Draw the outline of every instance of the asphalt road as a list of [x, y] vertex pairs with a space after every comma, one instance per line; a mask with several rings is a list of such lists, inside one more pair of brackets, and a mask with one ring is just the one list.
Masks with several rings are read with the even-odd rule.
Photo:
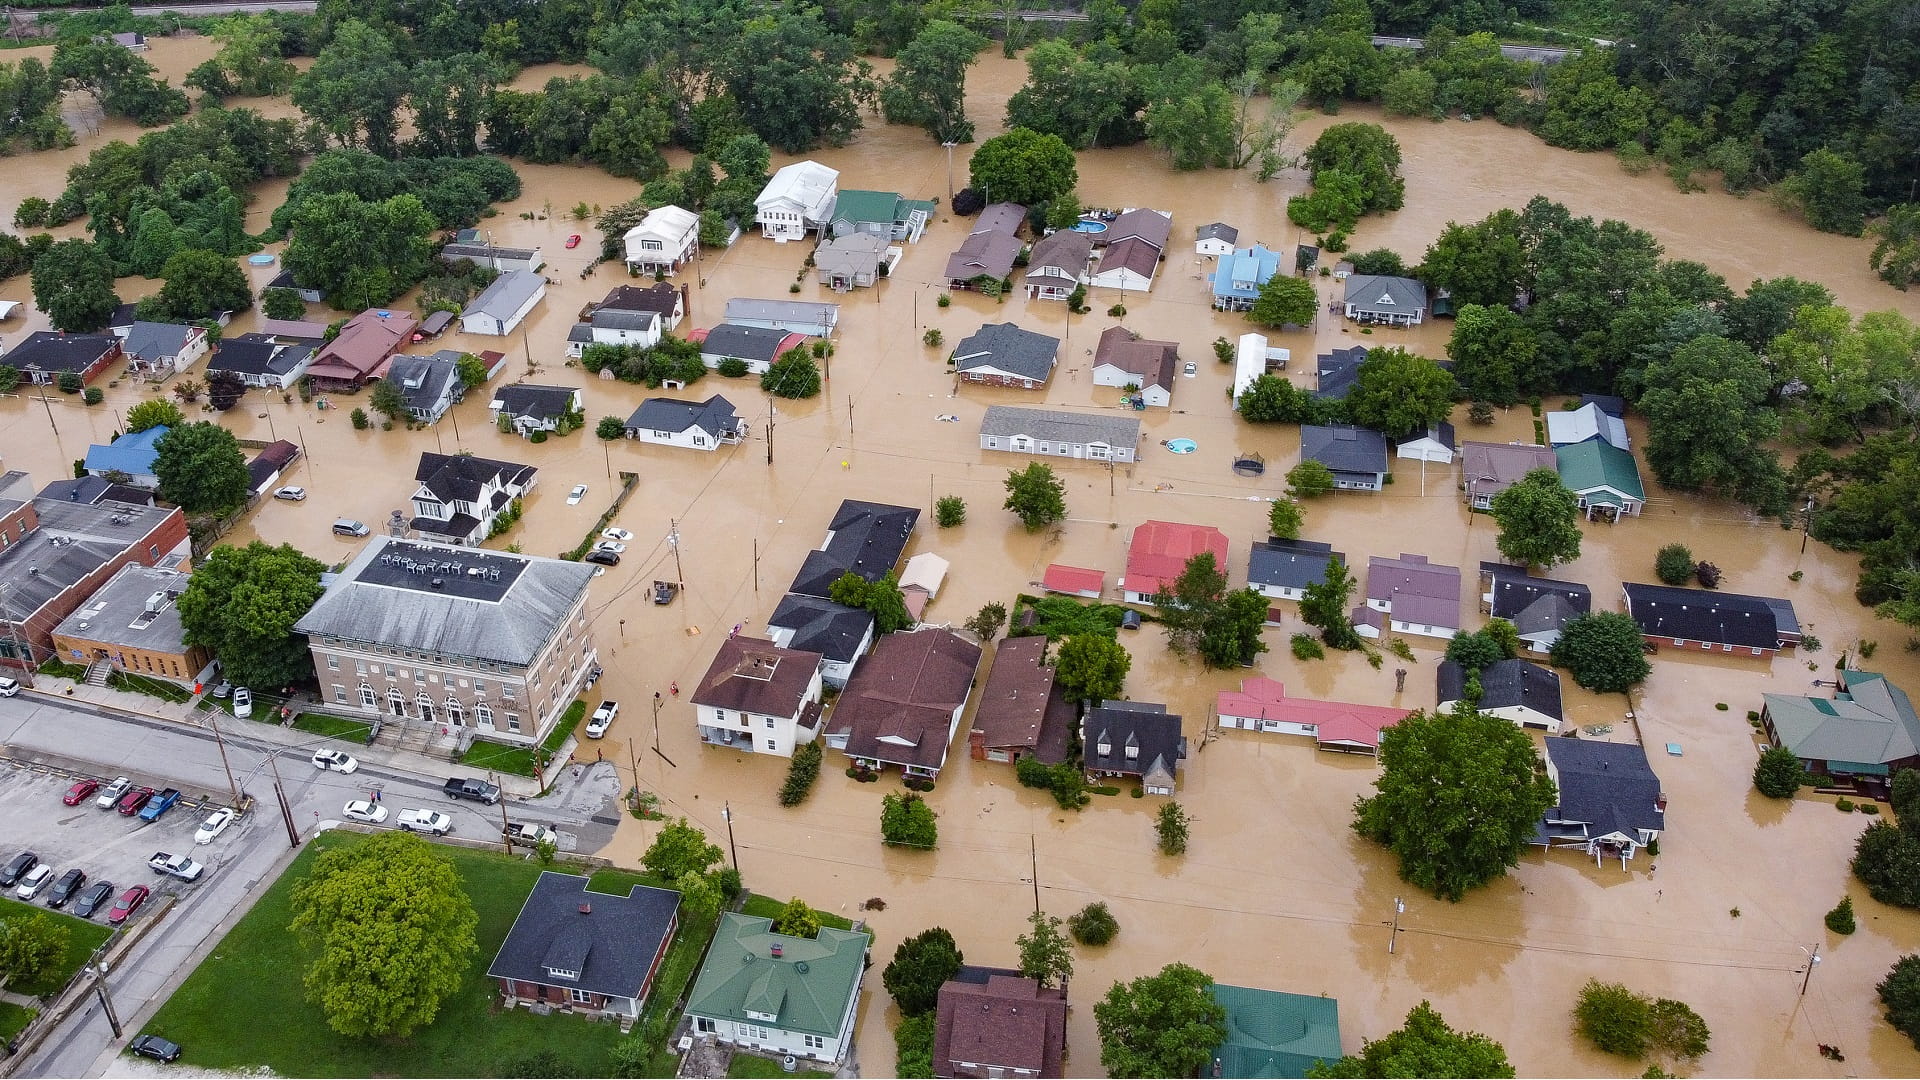
[[[389, 809], [416, 806], [450, 813], [456, 836], [491, 840], [499, 835], [499, 808], [446, 800], [439, 777], [422, 777], [364, 764], [351, 777], [314, 769], [305, 746], [285, 748], [247, 738], [242, 732], [222, 731], [235, 781], [256, 800], [255, 810], [218, 842], [192, 852], [211, 864], [207, 876], [180, 891], [184, 894], [160, 925], [143, 937], [108, 976], [108, 986], [126, 1035], [116, 1041], [97, 1003], [81, 1009], [16, 1072], [22, 1076], [95, 1076], [111, 1070], [115, 1054], [224, 930], [229, 919], [294, 853], [274, 801], [269, 756], [279, 748], [278, 767], [303, 842], [322, 820], [337, 820], [341, 806], [378, 786]], [[105, 777], [165, 778], [192, 795], [230, 791], [214, 733], [168, 722], [105, 713], [85, 705], [23, 696], [0, 700], [0, 741], [15, 758], [90, 765]], [[611, 804], [619, 785], [608, 766], [567, 779], [556, 793], [534, 803], [508, 800], [510, 817], [544, 822], [562, 832], [563, 846], [588, 852], [607, 842], [617, 821]]]

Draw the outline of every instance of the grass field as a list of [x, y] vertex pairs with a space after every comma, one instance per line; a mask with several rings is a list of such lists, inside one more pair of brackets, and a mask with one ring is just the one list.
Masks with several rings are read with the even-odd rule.
[[36, 1010], [20, 1006], [7, 1002], [0, 1002], [0, 1043], [11, 1041], [13, 1037], [23, 1030], [36, 1014]]
[[[476, 739], [459, 759], [461, 763], [506, 773], [531, 777], [535, 775], [534, 753], [531, 748], [505, 745]], [[587, 707], [585, 700], [576, 700], [571, 704], [539, 747], [548, 757], [555, 755], [584, 717]]]
[[[770, 896], [753, 893], [742, 906], [742, 914], [777, 919], [786, 902]], [[842, 930], [850, 930], [853, 922], [843, 917], [816, 909], [821, 925]]]
[[362, 721], [316, 713], [302, 713], [295, 717], [292, 726], [297, 729], [326, 737], [348, 739], [364, 744], [371, 729], [370, 723]]
[[812, 1070], [800, 1070], [790, 1073], [784, 1071], [778, 1061], [745, 1053], [736, 1053], [730, 1061], [726, 1075], [731, 1078], [777, 1078], [783, 1080], [790, 1077], [806, 1078], [824, 1078], [833, 1075], [827, 1072]]
[[[185, 1064], [213, 1068], [269, 1067], [285, 1076], [528, 1076], [521, 1064], [540, 1051], [552, 1052], [563, 1070], [540, 1075], [598, 1076], [610, 1073], [610, 1050], [621, 1037], [618, 1026], [560, 1014], [541, 1017], [522, 1009], [497, 1011], [495, 987], [483, 975], [542, 869], [538, 863], [493, 853], [441, 848], [455, 863], [478, 915], [477, 949], [462, 989], [443, 1003], [436, 1022], [405, 1040], [357, 1040], [340, 1037], [304, 999], [302, 982], [307, 952], [289, 932], [291, 888], [307, 871], [320, 848], [359, 841], [357, 834], [329, 833], [310, 845], [159, 1011], [148, 1030], [182, 1044]], [[682, 927], [656, 980], [654, 999], [672, 1007], [705, 946], [711, 923], [704, 927]], [[622, 894], [639, 876], [595, 876]], [[653, 1061], [668, 1076], [676, 1059], [661, 1052]], [[674, 984], [676, 962], [686, 970]]]
[[39, 996], [57, 992], [112, 933], [107, 926], [7, 898], [0, 898], [0, 920], [30, 915], [43, 915], [69, 930], [68, 944], [64, 955], [53, 968], [34, 979], [8, 980], [7, 989], [28, 996]]

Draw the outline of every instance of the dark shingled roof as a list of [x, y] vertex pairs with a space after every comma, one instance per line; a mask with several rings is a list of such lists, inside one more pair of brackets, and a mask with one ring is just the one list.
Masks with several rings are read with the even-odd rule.
[[493, 400], [505, 415], [538, 419], [559, 419], [565, 415], [578, 388], [529, 384], [514, 384], [501, 387], [493, 395]]
[[933, 1058], [935, 1076], [955, 1075], [960, 1061], [996, 1069], [1017, 1069], [1042, 1078], [1063, 1077], [1067, 1004], [1064, 989], [1043, 987], [1013, 970], [964, 966], [939, 990]]
[[5, 354], [4, 363], [22, 371], [36, 370], [50, 372], [70, 371], [83, 372], [120, 344], [119, 339], [110, 334], [66, 334], [54, 331], [36, 331]]
[[[1782, 645], [1780, 621], [1775, 608], [1788, 602], [1779, 599], [1627, 582], [1623, 587], [1629, 613], [1647, 636], [1774, 650]], [[1797, 623], [1788, 629], [1797, 633]]]
[[850, 756], [938, 770], [944, 764], [953, 730], [954, 717], [967, 700], [983, 651], [975, 644], [945, 629], [925, 627], [882, 636], [856, 667], [828, 719], [828, 732], [847, 734], [845, 752]]
[[852, 661], [874, 622], [872, 614], [866, 610], [847, 607], [827, 599], [799, 594], [787, 594], [780, 602], [767, 622], [769, 628], [791, 629], [795, 632], [789, 643], [790, 648], [818, 653], [828, 660], [842, 663]]
[[845, 499], [829, 524], [830, 538], [822, 548], [808, 553], [789, 591], [825, 598], [832, 584], [845, 573], [853, 572], [869, 582], [877, 581], [895, 569], [907, 545], [920, 513], [919, 509]]
[[667, 398], [650, 398], [645, 400], [626, 421], [625, 428], [635, 431], [683, 432], [695, 427], [719, 437], [739, 429], [742, 424], [734, 406], [723, 396], [716, 394], [701, 402]]
[[1248, 584], [1301, 588], [1323, 581], [1329, 561], [1345, 562], [1344, 553], [1334, 551], [1328, 543], [1274, 537], [1253, 544], [1249, 555]]
[[762, 639], [737, 635], [723, 639], [709, 668], [690, 699], [694, 704], [772, 716], [793, 717], [799, 713], [822, 657], [816, 652], [784, 648]]
[[1348, 348], [1335, 349], [1328, 353], [1317, 356], [1317, 381], [1313, 396], [1324, 399], [1337, 400], [1345, 398], [1357, 380], [1359, 366], [1368, 354], [1368, 350], [1360, 345]]
[[498, 477], [503, 485], [525, 484], [537, 470], [535, 467], [465, 455], [445, 455], [423, 451], [415, 476], [416, 481], [423, 483], [444, 501], [478, 501], [487, 480]]
[[1040, 761], [1050, 764], [1064, 759], [1075, 711], [1072, 702], [1056, 686], [1054, 670], [1044, 663], [1047, 639], [1044, 635], [1005, 638], [997, 648], [993, 668], [982, 690], [971, 728], [982, 735], [986, 748], [1017, 748], [1032, 751]]
[[1301, 459], [1319, 461], [1336, 474], [1379, 474], [1389, 471], [1386, 438], [1379, 432], [1349, 425], [1304, 425], [1300, 428], [1302, 444]]
[[[620, 998], [638, 998], [645, 987], [655, 958], [660, 955], [674, 926], [680, 899], [678, 892], [636, 885], [624, 896], [587, 891], [588, 877], [543, 870], [488, 970], [488, 977], [574, 989]], [[578, 979], [553, 976], [549, 969], [578, 972]]]
[[1012, 323], [984, 324], [978, 331], [961, 341], [954, 351], [955, 367], [960, 373], [987, 366], [1039, 382], [1046, 380], [1054, 367], [1060, 344], [1057, 338], [1027, 330]]
[[[1483, 693], [1478, 705], [1480, 710], [1487, 711], [1524, 705], [1557, 721], [1563, 718], [1561, 687], [1557, 671], [1520, 659], [1498, 661], [1482, 670], [1479, 675]], [[1454, 661], [1442, 661], [1437, 670], [1437, 700], [1441, 704], [1461, 699], [1465, 680], [1464, 670]]]
[[1545, 815], [1553, 820], [1587, 822], [1589, 837], [1618, 832], [1633, 836], [1638, 829], [1664, 830], [1664, 811], [1658, 806], [1662, 789], [1647, 760], [1644, 749], [1637, 745], [1594, 740], [1552, 737], [1545, 740], [1547, 757], [1557, 773], [1560, 802]]
[[1481, 573], [1491, 578], [1491, 615], [1511, 621], [1522, 635], [1531, 635], [1562, 627], [1568, 620], [1591, 611], [1591, 592], [1585, 584], [1529, 576], [1523, 568], [1501, 563], [1482, 562], [1479, 567]]
[[732, 357], [750, 361], [769, 362], [777, 358], [782, 344], [787, 342], [789, 331], [775, 328], [723, 323], [707, 331], [701, 346], [702, 353], [724, 357]]
[[[1174, 775], [1187, 752], [1186, 741], [1182, 735], [1182, 717], [1165, 712], [1165, 705], [1128, 701], [1109, 701], [1089, 711], [1083, 721], [1083, 755], [1087, 770], [1139, 776], [1159, 766]], [[1129, 758], [1125, 752], [1129, 744], [1137, 746], [1137, 756]], [[1103, 756], [1099, 749], [1104, 738], [1110, 751]]]

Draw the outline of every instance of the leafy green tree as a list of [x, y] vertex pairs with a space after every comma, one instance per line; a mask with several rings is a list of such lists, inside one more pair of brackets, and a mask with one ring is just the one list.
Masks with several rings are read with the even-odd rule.
[[137, 403], [129, 408], [126, 414], [128, 432], [141, 432], [157, 426], [175, 427], [184, 423], [184, 417], [180, 410], [170, 402], [160, 399], [149, 399]]
[[1339, 169], [1327, 169], [1319, 172], [1309, 193], [1288, 199], [1287, 210], [1289, 220], [1303, 228], [1316, 232], [1351, 230], [1364, 213], [1367, 197], [1360, 179]]
[[1653, 1019], [1650, 1000], [1618, 983], [1603, 983], [1590, 979], [1580, 991], [1574, 1010], [1576, 1029], [1602, 1051], [1632, 1058], [1643, 1057], [1652, 1042]]
[[1283, 496], [1273, 500], [1269, 512], [1269, 531], [1272, 536], [1283, 539], [1298, 540], [1304, 524], [1304, 513], [1298, 501], [1290, 497]]
[[410, 416], [408, 403], [404, 391], [391, 380], [384, 380], [375, 381], [369, 400], [369, 405], [373, 410], [386, 416], [390, 422], [406, 422]]
[[1727, 336], [1758, 352], [1765, 349], [1794, 323], [1797, 312], [1804, 307], [1824, 308], [1833, 304], [1834, 296], [1824, 285], [1791, 277], [1781, 277], [1752, 283], [1743, 295], [1727, 300], [1720, 312]]
[[1055, 680], [1062, 692], [1075, 699], [1107, 700], [1120, 698], [1131, 663], [1131, 657], [1125, 648], [1114, 638], [1105, 634], [1086, 633], [1068, 636], [1061, 644], [1054, 662]]
[[1022, 976], [1035, 979], [1044, 987], [1065, 986], [1072, 976], [1074, 968], [1071, 945], [1068, 938], [1059, 931], [1064, 921], [1037, 910], [1028, 915], [1029, 931], [1015, 938], [1019, 957], [1018, 971]]
[[1006, 133], [982, 142], [973, 153], [969, 166], [971, 187], [984, 193], [990, 202], [1011, 202], [1030, 207], [1047, 204], [1072, 193], [1077, 185], [1077, 168], [1073, 150], [1058, 136], [1016, 127]]
[[965, 114], [965, 73], [988, 43], [985, 37], [952, 21], [938, 19], [928, 23], [898, 55], [895, 70], [879, 91], [882, 110], [888, 122], [923, 127], [938, 142], [971, 143], [974, 127]]
[[473, 353], [463, 353], [456, 359], [456, 372], [462, 388], [467, 389], [484, 384], [488, 380], [489, 372], [486, 362]]
[[1800, 161], [1800, 169], [1781, 183], [1782, 194], [1803, 213], [1809, 225], [1818, 230], [1848, 236], [1859, 236], [1863, 228], [1868, 202], [1865, 193], [1865, 168], [1852, 157], [1822, 146], [1806, 154]]
[[1451, 414], [1456, 387], [1452, 375], [1432, 360], [1393, 346], [1371, 350], [1358, 368], [1356, 382], [1347, 397], [1348, 412], [1353, 423], [1378, 430], [1392, 440], [1427, 430]]
[[352, 844], [326, 849], [291, 892], [292, 928], [314, 953], [305, 977], [307, 999], [320, 1008], [333, 1030], [351, 1038], [405, 1037], [436, 1020], [442, 1002], [460, 989], [476, 946], [477, 914], [450, 859], [418, 836], [404, 832], [382, 832]]
[[1319, 303], [1317, 293], [1311, 281], [1289, 275], [1277, 273], [1260, 287], [1259, 294], [1247, 316], [1255, 324], [1271, 328], [1286, 325], [1305, 326], [1312, 322]]
[[1843, 896], [1841, 901], [1824, 916], [1824, 923], [1830, 931], [1843, 936], [1851, 935], [1857, 930], [1857, 926], [1853, 904], [1850, 896]]
[[157, 277], [166, 263], [180, 248], [179, 231], [166, 210], [152, 206], [138, 217], [127, 255], [126, 266], [132, 273], [147, 277]]
[[877, 635], [891, 633], [912, 625], [913, 619], [906, 607], [896, 574], [891, 572], [877, 581], [869, 582], [850, 570], [831, 585], [829, 599], [849, 607], [863, 608], [875, 617]]
[[1031, 532], [1063, 519], [1067, 511], [1064, 496], [1065, 483], [1058, 479], [1051, 468], [1044, 463], [1033, 462], [1021, 470], [1010, 471], [1004, 482], [1008, 495], [1003, 508], [1016, 514], [1027, 531]]
[[1909, 203], [1889, 207], [1884, 218], [1868, 227], [1868, 233], [1876, 242], [1868, 263], [1884, 281], [1905, 292], [1910, 285], [1920, 282], [1920, 203]]
[[1295, 499], [1309, 499], [1328, 494], [1335, 490], [1335, 480], [1330, 469], [1319, 461], [1308, 459], [1297, 463], [1286, 475], [1288, 496]]
[[69, 333], [89, 333], [103, 328], [120, 300], [114, 289], [114, 268], [111, 261], [98, 246], [85, 240], [69, 239], [57, 242], [33, 261], [31, 279], [35, 306], [46, 313], [54, 328]]
[[1212, 977], [1186, 964], [1172, 963], [1156, 974], [1138, 977], [1127, 983], [1116, 982], [1093, 1008], [1101, 1046], [1101, 1064], [1109, 1075], [1145, 1078], [1191, 1077], [1199, 1074], [1228, 1033], [1225, 1010], [1208, 992], [1213, 983]]
[[1153, 68], [1142, 77], [1147, 99], [1145, 122], [1147, 138], [1154, 145], [1168, 151], [1171, 167], [1182, 172], [1209, 167], [1229, 168], [1234, 166], [1236, 109], [1234, 95], [1197, 57], [1181, 55]]
[[80, 394], [84, 388], [84, 380], [78, 371], [64, 370], [56, 373], [55, 384], [62, 394]]
[[1267, 599], [1255, 590], [1243, 587], [1225, 594], [1212, 617], [1203, 625], [1198, 644], [1199, 653], [1209, 668], [1226, 669], [1251, 665], [1256, 657], [1268, 649], [1261, 636], [1269, 608]]
[[1361, 642], [1349, 619], [1348, 606], [1356, 581], [1343, 562], [1330, 559], [1322, 580], [1307, 586], [1299, 606], [1302, 620], [1318, 629], [1322, 641], [1335, 648], [1348, 650], [1359, 649]]
[[[0, 100], [10, 104], [7, 121], [0, 125], [0, 150], [10, 153], [19, 149], [43, 150], [71, 146], [75, 140], [59, 114], [60, 88], [58, 80], [38, 57], [26, 57], [18, 64], [0, 64]], [[30, 196], [22, 201], [14, 219], [14, 225], [25, 228], [46, 224], [47, 200], [38, 196]]]
[[680, 875], [673, 880], [673, 886], [681, 895], [680, 917], [692, 921], [703, 921], [717, 915], [722, 902], [720, 892], [711, 875], [688, 872]]
[[1689, 1005], [1674, 999], [1659, 998], [1654, 1000], [1651, 1007], [1653, 1023], [1652, 1034], [1653, 1045], [1663, 1052], [1683, 1061], [1691, 1062], [1707, 1053], [1710, 1040], [1710, 1032], [1703, 1019]]
[[397, 154], [399, 114], [410, 84], [406, 63], [389, 33], [360, 19], [348, 19], [334, 27], [330, 42], [319, 52], [310, 68], [293, 81], [291, 101], [339, 145], [362, 148], [389, 159]]
[[775, 917], [772, 924], [773, 932], [789, 936], [812, 939], [817, 937], [823, 925], [819, 913], [799, 897], [792, 897]]
[[1577, 559], [1580, 553], [1582, 535], [1578, 525], [1579, 513], [1577, 497], [1561, 481], [1555, 470], [1543, 467], [1531, 471], [1519, 481], [1497, 493], [1490, 502], [1490, 513], [1500, 527], [1497, 546], [1503, 557], [1519, 565], [1548, 567]]
[[966, 505], [964, 499], [955, 495], [948, 495], [937, 500], [935, 505], [936, 519], [940, 528], [952, 528], [964, 523], [966, 516]]
[[1656, 576], [1665, 584], [1672, 586], [1683, 586], [1693, 577], [1695, 561], [1692, 551], [1684, 544], [1675, 542], [1663, 546], [1656, 554], [1655, 568]]
[[904, 793], [889, 793], [882, 798], [881, 829], [883, 842], [890, 846], [902, 846], [930, 850], [937, 845], [937, 814], [917, 793], [909, 791]]
[[822, 386], [820, 368], [804, 350], [795, 347], [773, 362], [760, 378], [761, 389], [775, 396], [792, 399], [805, 399], [818, 395]]
[[990, 601], [964, 623], [963, 628], [973, 633], [983, 644], [991, 641], [1007, 620], [1007, 611], [1004, 605], [996, 601]]
[[1157, 606], [1170, 649], [1180, 653], [1189, 652], [1198, 646], [1206, 628], [1219, 612], [1228, 579], [1212, 553], [1204, 551], [1189, 558], [1176, 579], [1167, 587], [1153, 595], [1152, 602]]
[[197, 567], [177, 602], [186, 644], [209, 648], [221, 662], [227, 677], [238, 685], [273, 687], [293, 684], [311, 677], [312, 666], [306, 638], [293, 632], [293, 626], [323, 594], [320, 577], [326, 566], [286, 544], [274, 548], [256, 540], [243, 549], [221, 544]]
[[782, 806], [792, 807], [804, 802], [818, 777], [824, 754], [821, 744], [817, 741], [802, 743], [794, 748], [787, 776], [779, 793], [779, 801]]
[[896, 1066], [895, 1075], [903, 1080], [930, 1080], [934, 1076], [932, 1060], [936, 1030], [936, 1016], [932, 1012], [918, 1015], [904, 1015], [894, 1032], [896, 1048]]
[[1187, 848], [1190, 818], [1178, 802], [1169, 802], [1161, 806], [1156, 818], [1156, 834], [1158, 848], [1162, 854], [1171, 856], [1184, 854]]
[[156, 77], [155, 68], [145, 59], [104, 36], [70, 36], [56, 44], [49, 70], [68, 90], [88, 92], [94, 96], [105, 113], [127, 117], [143, 127], [154, 127], [185, 116], [191, 106], [185, 94]]
[[262, 296], [262, 311], [265, 316], [272, 319], [293, 320], [303, 319], [306, 314], [306, 305], [295, 290], [287, 288], [270, 288]]
[[707, 874], [724, 859], [724, 852], [716, 845], [708, 842], [705, 834], [682, 817], [664, 825], [642, 857], [642, 866], [650, 873], [664, 880], [676, 880], [686, 873]]
[[1476, 634], [1495, 643], [1500, 651], [1498, 659], [1513, 659], [1519, 655], [1521, 644], [1517, 628], [1514, 623], [1505, 618], [1493, 617]]
[[226, 512], [243, 505], [251, 488], [244, 455], [231, 431], [210, 422], [176, 425], [156, 442], [153, 470], [159, 482], [159, 497], [193, 514]]
[[284, 258], [300, 286], [325, 290], [332, 305], [352, 311], [386, 303], [424, 277], [431, 263], [430, 237], [438, 223], [416, 195], [407, 193], [376, 201], [364, 200], [351, 192], [331, 192], [302, 200], [290, 221], [292, 236]]
[[1462, 701], [1448, 714], [1419, 711], [1380, 734], [1381, 773], [1375, 782], [1376, 794], [1356, 801], [1354, 829], [1365, 837], [1388, 847], [1399, 858], [1401, 878], [1444, 899], [1457, 901], [1472, 889], [1502, 877], [1529, 843], [1541, 816], [1557, 797], [1553, 782], [1537, 767], [1537, 755], [1530, 737], [1507, 720], [1481, 715], [1471, 702]]
[[617, 416], [604, 416], [596, 423], [595, 433], [598, 438], [609, 441], [615, 440], [625, 437], [625, 421]]
[[1111, 942], [1118, 935], [1120, 926], [1104, 901], [1092, 901], [1068, 919], [1066, 928], [1075, 941], [1083, 945], [1103, 946]]
[[[844, 145], [860, 126], [859, 106], [873, 95], [869, 67], [854, 54], [850, 39], [829, 29], [813, 9], [788, 10], [776, 16], [745, 21], [716, 48], [710, 70], [737, 105], [739, 120], [764, 141], [787, 153], [799, 153], [819, 145]], [[711, 25], [716, 22], [711, 8], [701, 7], [698, 16]]]
[[169, 258], [160, 272], [165, 284], [156, 296], [140, 305], [144, 314], [152, 302], [155, 316], [176, 319], [209, 319], [225, 312], [241, 312], [251, 308], [253, 301], [252, 291], [244, 273], [233, 259], [206, 250], [183, 250]]
[[1456, 1031], [1424, 1000], [1409, 1013], [1402, 1028], [1379, 1040], [1364, 1040], [1361, 1053], [1309, 1068], [1309, 1076], [1325, 1078], [1380, 1078], [1410, 1076], [1437, 1078], [1513, 1078], [1516, 1074], [1501, 1045], [1483, 1034]]
[[902, 941], [883, 973], [883, 984], [903, 1014], [909, 1017], [930, 1013], [936, 1008], [940, 987], [957, 974], [963, 963], [963, 956], [951, 933], [940, 927], [932, 927]]
[[1468, 674], [1476, 674], [1504, 658], [1501, 644], [1492, 637], [1478, 632], [1457, 631], [1449, 641], [1445, 654], [1445, 660], [1457, 664]]
[[1336, 423], [1345, 421], [1344, 402], [1318, 399], [1308, 392], [1295, 387], [1286, 379], [1276, 375], [1262, 373], [1236, 399], [1235, 405], [1244, 420], [1254, 423]]
[[1625, 613], [1600, 611], [1582, 615], [1565, 624], [1549, 655], [1554, 666], [1565, 667], [1580, 686], [1599, 693], [1624, 692], [1645, 679], [1652, 671], [1645, 656], [1643, 636], [1639, 626]]
[[1318, 186], [1323, 172], [1336, 171], [1357, 179], [1362, 193], [1362, 214], [1399, 210], [1404, 203], [1405, 184], [1399, 173], [1401, 155], [1397, 140], [1380, 125], [1367, 123], [1342, 123], [1328, 127], [1307, 150], [1305, 158], [1311, 180]]
[[1777, 512], [1786, 503], [1785, 481], [1776, 455], [1764, 445], [1780, 430], [1777, 416], [1767, 405], [1771, 381], [1764, 364], [1742, 345], [1720, 336], [1698, 337], [1674, 350], [1671, 357], [1648, 365], [1645, 376], [1647, 389], [1638, 403], [1648, 419], [1651, 433], [1646, 448], [1647, 463], [1662, 484], [1689, 489], [1717, 489], [1764, 512]]
[[1352, 265], [1354, 274], [1393, 276], [1407, 276], [1408, 270], [1401, 256], [1391, 249], [1382, 247], [1350, 256], [1347, 261]]
[[1882, 821], [1869, 825], [1856, 842], [1856, 851], [1851, 866], [1854, 876], [1868, 887], [1869, 894], [1879, 902], [1905, 907], [1920, 907], [1920, 837], [1914, 836], [1911, 825], [1896, 826]]
[[0, 920], [0, 980], [27, 982], [51, 970], [65, 955], [70, 935], [69, 927], [46, 914], [28, 912]]
[[1920, 956], [1908, 954], [1899, 958], [1884, 979], [1876, 987], [1888, 1023], [1920, 1047]]
[[1604, 150], [1637, 140], [1648, 129], [1648, 112], [1652, 103], [1642, 89], [1623, 87], [1614, 69], [1614, 53], [1611, 49], [1595, 48], [1582, 50], [1553, 67], [1546, 77], [1546, 107], [1538, 132], [1548, 144], [1580, 151]]
[[1057, 136], [1073, 149], [1130, 145], [1144, 139], [1145, 127], [1139, 117], [1147, 107], [1139, 72], [1122, 59], [1107, 54], [1099, 58], [1084, 56], [1067, 41], [1051, 39], [1036, 43], [1023, 56], [1028, 69], [1027, 83], [1007, 102], [1006, 126]]
[[1510, 308], [1464, 304], [1458, 309], [1447, 352], [1454, 364], [1453, 377], [1469, 398], [1509, 406], [1519, 399], [1524, 379], [1531, 374], [1539, 352], [1539, 342], [1534, 332]]
[[1408, 67], [1388, 79], [1382, 90], [1382, 106], [1389, 114], [1405, 116], [1427, 116], [1435, 113], [1435, 99], [1438, 87], [1436, 77], [1422, 67]]
[[1422, 266], [1422, 280], [1431, 286], [1449, 290], [1464, 314], [1464, 307], [1470, 304], [1501, 311], [1509, 308], [1528, 273], [1528, 255], [1522, 235], [1523, 218], [1513, 209], [1500, 209], [1478, 223], [1464, 226], [1449, 222], [1426, 252]]

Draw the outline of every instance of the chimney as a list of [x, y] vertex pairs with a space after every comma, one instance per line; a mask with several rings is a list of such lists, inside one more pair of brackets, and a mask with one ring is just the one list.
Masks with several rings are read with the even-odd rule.
[[771, 958], [778, 959], [782, 957], [783, 953], [783, 944], [777, 942], [770, 945], [770, 954]]
[[590, 915], [592, 911], [591, 903], [584, 902], [579, 905], [578, 910], [581, 915]]

